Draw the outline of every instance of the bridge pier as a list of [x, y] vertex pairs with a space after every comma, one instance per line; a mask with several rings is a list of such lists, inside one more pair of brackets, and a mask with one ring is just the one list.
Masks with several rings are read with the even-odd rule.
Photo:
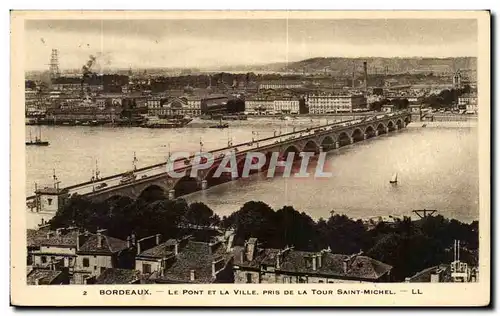
[[175, 199], [175, 191], [176, 190], [173, 189], [169, 190], [168, 195], [168, 199], [171, 200]]
[[363, 138], [365, 140], [367, 140], [368, 136], [366, 133], [364, 133]]
[[334, 145], [334, 149], [338, 149], [340, 146], [340, 144], [337, 140]]
[[201, 188], [202, 190], [206, 190], [208, 188], [208, 184], [207, 180], [202, 180], [201, 183]]
[[388, 134], [390, 130], [389, 131], [389, 127], [385, 127], [385, 133]]
[[349, 143], [352, 144], [354, 143], [354, 138], [353, 137], [349, 137]]
[[323, 146], [319, 146], [319, 152], [324, 152], [324, 147]]
[[377, 130], [376, 129], [375, 134], [376, 137], [379, 136], [379, 131]]

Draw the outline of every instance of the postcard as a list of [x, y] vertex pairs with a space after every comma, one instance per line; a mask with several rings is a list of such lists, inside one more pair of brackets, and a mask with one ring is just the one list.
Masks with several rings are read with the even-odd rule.
[[15, 11], [11, 11], [11, 304], [18, 306], [429, 306], [487, 306], [490, 302], [490, 17], [489, 11]]

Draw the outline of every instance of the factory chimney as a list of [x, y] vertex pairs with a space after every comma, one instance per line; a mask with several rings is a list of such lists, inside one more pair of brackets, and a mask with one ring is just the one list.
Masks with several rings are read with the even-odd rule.
[[364, 93], [366, 97], [367, 94], [367, 75], [368, 77], [367, 70], [367, 62], [365, 61], [363, 62], [364, 78]]

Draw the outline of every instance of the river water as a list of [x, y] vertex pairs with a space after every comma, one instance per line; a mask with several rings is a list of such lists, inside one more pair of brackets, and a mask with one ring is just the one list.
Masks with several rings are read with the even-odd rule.
[[[291, 205], [315, 218], [328, 217], [331, 210], [357, 218], [385, 215], [410, 215], [413, 209], [436, 209], [440, 214], [467, 222], [478, 219], [478, 196], [479, 192], [477, 126], [474, 122], [447, 123], [431, 123], [425, 128], [421, 127], [422, 123], [412, 123], [407, 128], [391, 134], [367, 140], [329, 152], [326, 161], [333, 177], [327, 178], [265, 178], [263, 174], [256, 174], [250, 179], [238, 180], [185, 196], [189, 202], [200, 201], [204, 202], [220, 215], [229, 215], [250, 200], [261, 200], [275, 208]], [[41, 127], [42, 138], [51, 142], [49, 147], [26, 147], [27, 174], [26, 179], [26, 194], [33, 195], [35, 181], [39, 186], [51, 185], [54, 168], [62, 187], [89, 180], [96, 165], [96, 161], [102, 177], [123, 172], [131, 168], [134, 152], [138, 160], [137, 167], [146, 166], [164, 161], [169, 151], [199, 151], [201, 141], [205, 151], [227, 146], [228, 138], [235, 144], [273, 135], [275, 131], [289, 132], [314, 125], [325, 124], [326, 119], [302, 119], [286, 121], [266, 119], [250, 119], [246, 121], [230, 122], [231, 128], [222, 130], [199, 127], [172, 129], [120, 128], [99, 127], [26, 126], [27, 139], [30, 131], [34, 136]], [[28, 226], [33, 227], [40, 222], [42, 215], [28, 212]], [[398, 183], [395, 187], [388, 182], [394, 172], [398, 172]]]

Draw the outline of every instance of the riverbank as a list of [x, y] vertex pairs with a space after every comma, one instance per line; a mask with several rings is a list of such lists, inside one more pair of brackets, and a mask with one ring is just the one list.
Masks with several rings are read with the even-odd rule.
[[476, 120], [469, 120], [467, 121], [435, 121], [431, 122], [425, 121], [418, 122], [413, 122], [408, 125], [409, 128], [416, 128], [414, 127], [421, 128], [474, 128], [478, 126], [478, 121]]

